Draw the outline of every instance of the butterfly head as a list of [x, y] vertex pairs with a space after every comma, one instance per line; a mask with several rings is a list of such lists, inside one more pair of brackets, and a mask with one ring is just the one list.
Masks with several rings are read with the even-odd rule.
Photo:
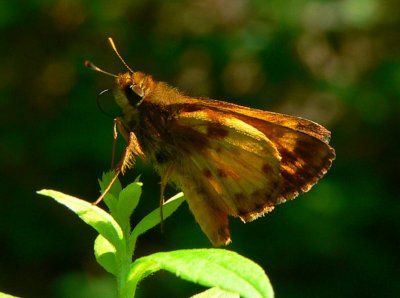
[[154, 89], [155, 83], [151, 76], [138, 71], [133, 71], [125, 61], [119, 53], [111, 37], [108, 40], [112, 48], [123, 64], [124, 64], [128, 71], [117, 75], [111, 73], [103, 70], [99, 68], [89, 61], [85, 61], [85, 66], [94, 70], [116, 78], [116, 82], [117, 88], [114, 93], [117, 104], [124, 110], [128, 108], [131, 109], [140, 106], [147, 95], [148, 96]]
[[144, 98], [150, 94], [153, 89], [154, 85], [154, 81], [151, 76], [145, 74], [141, 72], [128, 72], [117, 75], [116, 80], [117, 88], [126, 96], [128, 101], [130, 105], [138, 106], [142, 103]]

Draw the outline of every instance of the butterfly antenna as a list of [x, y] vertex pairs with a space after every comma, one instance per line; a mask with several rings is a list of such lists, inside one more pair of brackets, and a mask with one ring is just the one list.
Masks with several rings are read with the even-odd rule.
[[98, 72], [108, 75], [108, 76], [117, 77], [117, 75], [111, 73], [103, 70], [98, 67], [90, 61], [88, 60], [87, 59], [84, 63], [86, 67], [87, 67], [97, 72]]
[[118, 51], [112, 38], [110, 37], [109, 36], [108, 40], [112, 48], [121, 61], [125, 66], [131, 73], [135, 73], [134, 72], [125, 61], [122, 57]]

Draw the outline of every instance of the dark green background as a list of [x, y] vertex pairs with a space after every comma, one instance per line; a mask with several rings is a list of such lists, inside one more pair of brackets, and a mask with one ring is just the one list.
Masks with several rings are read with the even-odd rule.
[[[122, 54], [132, 68], [152, 74], [157, 79], [166, 81], [192, 96], [204, 96], [308, 118], [323, 124], [332, 131], [332, 146], [336, 148], [337, 158], [327, 176], [309, 192], [298, 199], [276, 208], [273, 213], [246, 225], [235, 219], [231, 221], [233, 242], [228, 248], [256, 261], [267, 271], [278, 297], [398, 297], [400, 288], [399, 275], [399, 221], [400, 53], [400, 2], [392, 0], [292, 1], [199, 0], [191, 1], [31, 1], [0, 1], [0, 57], [1, 131], [0, 154], [1, 171], [0, 238], [0, 291], [25, 297], [113, 297], [113, 281], [94, 261], [93, 242], [96, 234], [72, 213], [48, 199], [34, 194], [39, 189], [52, 188], [92, 201], [98, 196], [97, 179], [110, 164], [112, 119], [102, 114], [96, 106], [97, 92], [113, 86], [113, 79], [84, 68], [83, 61], [88, 58], [106, 70], [116, 73], [126, 70], [108, 45], [106, 37], [113, 36]], [[186, 248], [211, 247], [184, 204], [166, 223], [164, 235], [157, 229], [139, 239], [137, 255]], [[140, 286], [138, 297], [184, 297], [203, 290], [162, 271], [146, 279]], [[150, 167], [140, 164], [122, 180], [125, 184], [141, 173], [145, 188], [139, 210], [134, 214], [133, 223], [158, 206], [159, 179]]]

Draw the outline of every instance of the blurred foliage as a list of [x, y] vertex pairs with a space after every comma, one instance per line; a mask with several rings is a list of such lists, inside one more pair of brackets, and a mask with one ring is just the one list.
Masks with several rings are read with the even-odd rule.
[[[114, 86], [110, 78], [84, 68], [83, 61], [88, 58], [106, 70], [117, 73], [126, 70], [106, 43], [107, 36], [113, 36], [120, 51], [132, 68], [144, 71], [179, 88], [192, 96], [203, 96], [305, 117], [321, 123], [332, 131], [332, 144], [337, 151], [337, 159], [328, 175], [307, 194], [278, 208], [264, 218], [245, 225], [232, 218], [233, 244], [228, 247], [265, 267], [278, 297], [397, 297], [399, 292], [400, 205], [398, 192], [400, 92], [400, 4], [395, 0], [287, 1], [236, 0], [108, 1], [27, 0], [29, 1], [0, 1], [0, 30], [3, 42], [0, 51], [1, 156], [0, 259], [0, 290], [12, 294], [27, 297], [71, 297], [71, 293], [93, 293], [93, 297], [99, 297], [92, 285], [101, 284], [105, 298], [112, 284], [99, 281], [108, 279], [95, 262], [92, 247], [95, 234], [67, 211], [36, 197], [35, 190], [51, 187], [93, 201], [98, 195], [97, 179], [110, 165], [112, 120], [101, 113], [96, 106], [96, 92]], [[211, 246], [187, 209], [181, 208], [166, 224], [165, 233], [154, 232], [142, 238], [137, 253], [145, 255], [158, 251]], [[145, 280], [139, 294], [144, 297], [184, 297], [200, 290], [162, 272]], [[130, 181], [141, 172], [145, 187], [138, 218], [158, 205], [159, 179], [150, 167], [139, 163], [135, 170], [125, 176], [125, 181]]]

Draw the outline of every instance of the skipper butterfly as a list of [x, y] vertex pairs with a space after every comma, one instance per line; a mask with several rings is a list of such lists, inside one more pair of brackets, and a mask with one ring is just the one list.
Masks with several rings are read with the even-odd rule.
[[241, 106], [221, 101], [188, 97], [165, 83], [154, 80], [151, 76], [131, 69], [122, 58], [112, 40], [108, 39], [114, 51], [127, 68], [127, 72], [116, 75], [103, 71], [87, 60], [84, 65], [92, 69], [115, 77], [116, 85], [114, 92], [116, 103], [121, 107], [123, 114], [114, 120], [115, 126], [127, 142], [124, 152], [115, 170], [116, 175], [96, 204], [100, 201], [110, 188], [117, 176], [133, 166], [137, 157], [152, 164], [161, 177], [161, 200], [163, 200], [165, 187], [169, 182], [184, 191], [188, 205], [202, 229], [214, 246], [226, 245], [231, 242], [228, 220], [228, 216], [238, 217], [244, 222], [251, 221], [273, 210], [275, 205], [291, 200], [300, 194], [308, 191], [329, 169], [335, 157], [335, 151], [329, 144], [330, 132], [319, 124], [305, 119]]

